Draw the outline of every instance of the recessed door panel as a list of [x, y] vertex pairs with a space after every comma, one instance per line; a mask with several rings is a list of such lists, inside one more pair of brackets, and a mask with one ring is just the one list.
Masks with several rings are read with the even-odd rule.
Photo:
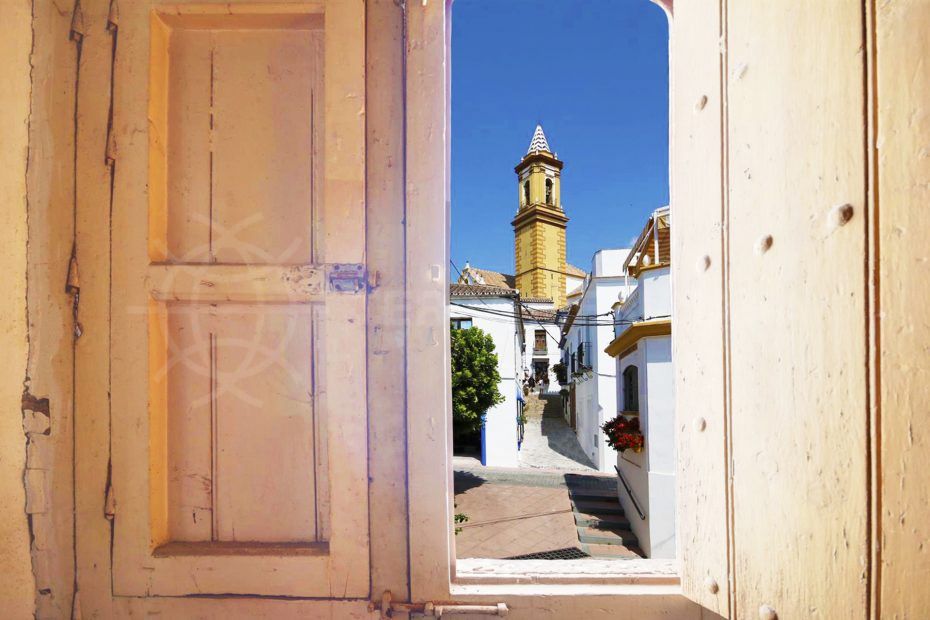
[[312, 305], [266, 305], [260, 313], [253, 312], [254, 306], [218, 307], [214, 334], [215, 412], [216, 540], [250, 542], [306, 542], [319, 540], [316, 524], [316, 495], [314, 396], [312, 370]]
[[317, 443], [313, 402], [313, 379], [312, 304], [226, 304], [178, 302], [167, 305], [167, 407], [168, 537], [169, 541], [318, 542], [315, 452]]

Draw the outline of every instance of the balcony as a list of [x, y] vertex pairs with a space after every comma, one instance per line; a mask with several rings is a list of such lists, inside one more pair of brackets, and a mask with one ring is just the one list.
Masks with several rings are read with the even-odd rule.
[[633, 334], [626, 333], [635, 328], [642, 332], [641, 337], [663, 333], [668, 328], [659, 326], [669, 322], [671, 314], [671, 290], [668, 265], [652, 269], [641, 274], [636, 287], [620, 308], [614, 326], [614, 341], [611, 345], [611, 355], [616, 355], [618, 346], [637, 339]]

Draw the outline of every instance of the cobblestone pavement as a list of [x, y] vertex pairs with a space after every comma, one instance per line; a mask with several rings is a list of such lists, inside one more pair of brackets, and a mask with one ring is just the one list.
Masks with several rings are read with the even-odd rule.
[[561, 412], [561, 397], [556, 394], [540, 396], [532, 392], [527, 398], [524, 413], [527, 419], [524, 429], [524, 438], [519, 457], [521, 467], [590, 471], [595, 469], [593, 464], [588, 458], [582, 449], [573, 430], [565, 422]]

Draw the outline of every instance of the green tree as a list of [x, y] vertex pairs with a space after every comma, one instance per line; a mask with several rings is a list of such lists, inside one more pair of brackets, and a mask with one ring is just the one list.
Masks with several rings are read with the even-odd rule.
[[451, 354], [452, 376], [451, 384], [453, 413], [453, 436], [458, 439], [480, 431], [483, 416], [488, 409], [504, 400], [498, 389], [500, 377], [494, 343], [490, 335], [478, 328], [473, 327], [466, 329], [453, 329], [451, 333]]

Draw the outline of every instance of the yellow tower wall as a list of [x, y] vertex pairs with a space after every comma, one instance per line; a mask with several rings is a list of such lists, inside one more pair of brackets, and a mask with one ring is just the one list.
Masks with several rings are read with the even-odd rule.
[[[523, 297], [550, 298], [559, 308], [566, 302], [566, 235], [565, 228], [568, 220], [562, 211], [560, 192], [560, 174], [563, 164], [550, 151], [534, 149], [522, 159], [515, 169], [518, 177], [518, 198], [519, 210], [513, 222], [515, 237], [515, 265], [516, 285]], [[547, 179], [552, 181], [552, 191], [548, 201], [546, 194]], [[524, 190], [525, 183], [529, 184], [528, 201]]]
[[559, 308], [565, 303], [566, 236], [565, 229], [553, 224], [536, 220], [517, 230], [515, 238], [516, 276], [516, 285], [523, 297], [550, 297]]

